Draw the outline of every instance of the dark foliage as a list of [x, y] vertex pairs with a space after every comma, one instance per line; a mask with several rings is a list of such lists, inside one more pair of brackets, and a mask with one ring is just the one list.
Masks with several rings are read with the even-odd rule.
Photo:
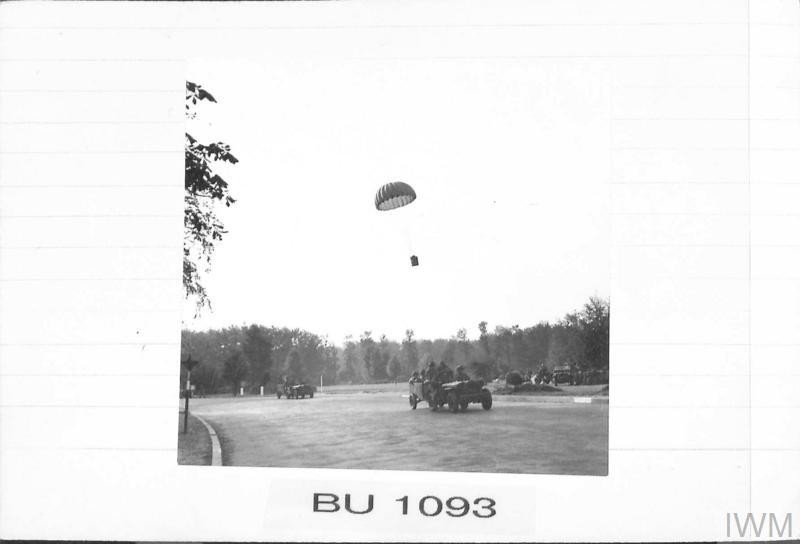
[[523, 383], [524, 379], [520, 372], [516, 371], [517, 370], [512, 370], [506, 374], [505, 380], [507, 385], [512, 386], [518, 386]]
[[323, 337], [303, 330], [254, 325], [201, 332], [182, 331], [182, 358], [189, 354], [202, 362], [192, 373], [192, 381], [205, 392], [212, 393], [237, 385], [230, 381], [238, 376], [224, 371], [224, 363], [234, 351], [240, 352], [246, 371], [240, 379], [255, 391], [262, 385], [274, 383], [291, 372], [296, 379], [318, 384], [321, 376], [324, 383], [371, 383], [406, 377], [432, 360], [438, 362], [444, 359], [449, 365], [464, 364], [472, 377], [489, 381], [506, 374], [510, 377], [509, 385], [522, 384], [522, 375], [528, 372], [538, 372], [542, 365], [550, 372], [556, 366], [570, 366], [583, 383], [606, 383], [608, 372], [608, 349], [610, 316], [608, 301], [592, 297], [580, 311], [568, 314], [556, 323], [543, 322], [527, 328], [498, 326], [491, 333], [486, 322], [479, 323], [480, 334], [478, 340], [468, 340], [464, 328], [448, 339], [416, 339], [413, 330], [407, 330], [401, 343], [382, 336], [376, 343], [370, 330], [363, 332], [357, 340], [349, 336], [340, 350]]
[[[187, 132], [185, 136], [185, 181], [184, 206], [183, 286], [186, 297], [195, 297], [198, 312], [205, 306], [210, 304], [207, 292], [202, 283], [202, 273], [208, 270], [216, 243], [222, 240], [225, 229], [215, 210], [216, 203], [231, 206], [235, 201], [229, 192], [228, 183], [214, 171], [214, 163], [223, 162], [234, 164], [239, 161], [230, 151], [230, 147], [222, 142], [202, 144]], [[186, 81], [186, 116], [190, 119], [195, 118], [194, 106], [200, 101], [216, 102], [213, 96], [199, 85]]]

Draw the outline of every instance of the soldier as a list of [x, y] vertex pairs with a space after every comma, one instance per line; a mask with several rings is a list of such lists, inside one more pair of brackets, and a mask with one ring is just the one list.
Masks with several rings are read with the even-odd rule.
[[538, 382], [544, 384], [550, 381], [549, 380], [547, 368], [544, 363], [541, 363], [539, 368], [537, 372]]
[[414, 370], [409, 380], [409, 383], [413, 383], [422, 382], [422, 379], [418, 371]]
[[429, 381], [436, 381], [437, 371], [435, 365], [435, 363], [431, 360], [424, 371], [424, 378]]
[[442, 360], [438, 368], [438, 381], [442, 383], [447, 383], [453, 381], [454, 377], [453, 372], [446, 364], [444, 360]]
[[456, 367], [455, 380], [461, 382], [470, 381], [470, 377], [465, 371], [464, 365], [459, 365]]
[[427, 399], [431, 399], [435, 392], [435, 384], [437, 380], [437, 374], [434, 362], [431, 359], [423, 371], [422, 375], [424, 379], [423, 386], [423, 397]]

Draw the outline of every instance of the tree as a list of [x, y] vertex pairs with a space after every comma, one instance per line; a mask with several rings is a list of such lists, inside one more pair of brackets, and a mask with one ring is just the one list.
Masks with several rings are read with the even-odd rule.
[[262, 327], [256, 325], [252, 325], [246, 329], [244, 336], [245, 338], [242, 347], [243, 354], [247, 362], [249, 368], [251, 384], [265, 385], [270, 379], [270, 372], [272, 368], [272, 344], [266, 330]]
[[297, 382], [303, 382], [305, 378], [304, 374], [304, 370], [299, 351], [295, 348], [288, 353], [286, 364], [286, 370], [288, 375]]
[[401, 362], [399, 357], [395, 353], [391, 358], [388, 365], [387, 370], [388, 375], [392, 380], [397, 381], [398, 378], [403, 375], [403, 366]]
[[485, 321], [481, 321], [478, 326], [480, 334], [479, 339], [479, 343], [485, 351], [487, 355], [491, 355], [489, 342], [488, 323]]
[[324, 368], [326, 363], [325, 346], [323, 339], [318, 335], [302, 330], [297, 330], [294, 341], [297, 349], [300, 355], [304, 372], [304, 378], [317, 384], [320, 377], [324, 372]]
[[511, 366], [515, 368], [521, 368], [530, 366], [531, 364], [527, 357], [523, 331], [517, 323], [510, 328], [511, 338]]
[[236, 395], [248, 373], [248, 367], [241, 351], [237, 349], [225, 360], [223, 371], [223, 379], [232, 387], [233, 395]]
[[[321, 374], [325, 382], [363, 383], [411, 373], [433, 360], [464, 363], [472, 375], [489, 381], [515, 368], [520, 371], [535, 370], [543, 363], [550, 368], [567, 363], [582, 371], [599, 371], [600, 376], [607, 376], [610, 311], [609, 300], [593, 297], [578, 310], [553, 323], [543, 321], [529, 328], [498, 326], [491, 333], [486, 322], [479, 323], [480, 337], [474, 341], [467, 339], [466, 331], [460, 330], [451, 338], [416, 338], [412, 329], [406, 330], [402, 343], [393, 342], [384, 337], [377, 342], [367, 330], [359, 338], [347, 337], [340, 350], [324, 337], [305, 330], [284, 327], [246, 326], [233, 326], [205, 331], [183, 330], [181, 336], [182, 359], [189, 355], [203, 363], [192, 372], [192, 381], [198, 389], [210, 394], [240, 387], [242, 380], [257, 386], [265, 377], [265, 372], [284, 373], [289, 366], [297, 379], [306, 379], [317, 383]], [[247, 373], [237, 376], [236, 367], [243, 365], [247, 368]], [[242, 361], [231, 361], [239, 351]], [[181, 384], [185, 383], [185, 370], [181, 371]], [[397, 372], [397, 361], [402, 369]]]
[[524, 331], [526, 343], [526, 352], [529, 363], [529, 367], [533, 370], [537, 369], [540, 364], [544, 363], [548, 356], [552, 331], [551, 325], [546, 322], [542, 322]]
[[[221, 201], [227, 208], [236, 201], [230, 194], [227, 182], [214, 171], [216, 162], [225, 162], [234, 164], [239, 161], [230, 151], [230, 147], [222, 142], [203, 144], [199, 142], [187, 132], [185, 136], [185, 177], [184, 210], [183, 277], [184, 294], [187, 298], [195, 297], [198, 314], [204, 306], [210, 305], [208, 294], [202, 282], [202, 273], [209, 270], [215, 244], [221, 240], [226, 231], [215, 209], [217, 203]], [[194, 108], [200, 101], [216, 102], [215, 98], [207, 91], [195, 83], [187, 81], [185, 108], [187, 119], [194, 119], [196, 115]]]
[[498, 364], [502, 371], [509, 371], [512, 367], [512, 336], [513, 332], [511, 328], [500, 326], [496, 326], [494, 334], [494, 352], [497, 354]]
[[569, 313], [553, 328], [553, 333], [549, 348], [547, 360], [547, 366], [552, 369], [553, 367], [561, 365], [568, 365], [577, 367], [583, 369], [586, 365], [583, 337], [582, 324], [578, 314], [576, 313]]
[[462, 360], [465, 363], [470, 362], [472, 354], [472, 346], [467, 336], [467, 330], [464, 328], [459, 328], [456, 334], [456, 340], [461, 352]]
[[373, 378], [375, 372], [374, 367], [376, 363], [376, 344], [374, 340], [371, 336], [371, 331], [364, 331], [361, 336], [359, 342], [362, 352], [362, 357], [367, 378]]
[[485, 381], [489, 381], [496, 375], [496, 371], [491, 363], [478, 361], [472, 361], [469, 365], [472, 375], [477, 378], [481, 379]]
[[409, 374], [418, 368], [419, 364], [419, 355], [416, 341], [414, 338], [414, 331], [408, 328], [405, 332], [405, 336], [402, 342], [401, 352], [406, 372]]
[[608, 301], [595, 297], [591, 297], [589, 302], [585, 304], [579, 315], [583, 331], [583, 341], [585, 365], [590, 368], [607, 371], [609, 363], [609, 334], [610, 310]]
[[357, 378], [357, 372], [356, 368], [357, 362], [357, 346], [350, 335], [345, 338], [345, 344], [343, 352], [343, 367], [339, 372], [338, 379], [343, 382], [354, 382]]
[[452, 339], [447, 341], [442, 352], [441, 358], [449, 365], [453, 365], [455, 363], [456, 353], [457, 341]]
[[469, 364], [472, 374], [477, 377], [488, 381], [494, 378], [497, 374], [497, 370], [494, 359], [492, 355], [490, 343], [490, 334], [488, 331], [488, 322], [482, 321], [478, 324], [479, 334], [479, 338], [473, 350], [472, 359]]
[[387, 337], [383, 334], [380, 339], [380, 343], [376, 346], [373, 367], [373, 378], [376, 380], [385, 380], [388, 376], [388, 366], [391, 355], [390, 351], [391, 347]]
[[334, 384], [337, 380], [338, 356], [338, 351], [336, 347], [326, 341], [324, 347], [324, 353], [325, 363], [323, 373], [323, 379], [325, 384]]

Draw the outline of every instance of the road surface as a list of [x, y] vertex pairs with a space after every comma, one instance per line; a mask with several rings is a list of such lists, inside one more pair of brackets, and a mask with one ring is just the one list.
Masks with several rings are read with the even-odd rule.
[[472, 404], [465, 413], [432, 412], [424, 402], [413, 411], [399, 389], [395, 391], [319, 393], [312, 399], [279, 400], [273, 396], [258, 397], [193, 399], [192, 411], [207, 420], [220, 436], [224, 465], [319, 468], [565, 474], [603, 475], [607, 473], [608, 447], [608, 404], [549, 403], [544, 399], [495, 396], [493, 409], [485, 412], [479, 404]]

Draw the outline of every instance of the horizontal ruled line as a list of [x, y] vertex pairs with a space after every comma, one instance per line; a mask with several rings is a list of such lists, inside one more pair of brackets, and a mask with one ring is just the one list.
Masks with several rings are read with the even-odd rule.
[[151, 184], [6, 184], [0, 183], [0, 190], [5, 189], [100, 189], [112, 189], [116, 190], [121, 189], [151, 189], [158, 188], [185, 189], [181, 181], [175, 183]]
[[346, 57], [351, 60], [370, 60], [383, 61], [390, 60], [394, 61], [411, 60], [515, 60], [538, 59], [576, 59], [580, 60], [607, 59], [654, 59], [677, 58], [738, 58], [745, 59], [749, 56], [745, 53], [738, 54], [704, 53], [642, 54], [638, 55], [624, 54], [609, 54], [588, 55], [584, 54], [520, 55], [436, 55], [414, 56], [372, 56]]
[[636, 122], [640, 121], [669, 122], [692, 122], [696, 121], [701, 122], [739, 122], [762, 121], [774, 121], [799, 122], [800, 118], [796, 117], [784, 117], [782, 118], [770, 117], [679, 117], [614, 117], [610, 119], [615, 122]]
[[44, 89], [40, 88], [20, 89], [4, 89], [0, 88], [0, 94], [9, 93], [62, 93], [66, 94], [79, 93], [104, 94], [108, 93], [121, 94], [141, 94], [145, 93], [160, 94], [184, 94], [186, 90], [180, 89], [132, 89], [128, 88], [122, 89]]
[[20, 250], [27, 251], [50, 250], [111, 250], [139, 250], [162, 249], [179, 249], [183, 246], [180, 244], [176, 245], [148, 245], [126, 246], [74, 246], [68, 245], [46, 246], [0, 246], [0, 250]]
[[62, 404], [37, 405], [35, 404], [0, 404], [0, 409], [18, 408], [29, 409], [117, 409], [175, 409], [177, 405], [145, 405], [141, 404], [119, 405], [102, 405], [98, 404], [94, 405]]
[[[706, 147], [702, 146], [658, 146], [646, 147], [626, 146], [612, 147], [611, 151], [679, 151], [683, 152], [702, 151], [739, 151], [744, 152], [748, 151], [748, 147], [746, 144], [741, 146], [710, 146]], [[761, 147], [753, 146], [749, 148], [751, 151], [787, 151], [800, 152], [800, 147], [789, 146], [785, 147]]]
[[176, 446], [163, 448], [133, 447], [126, 446], [108, 447], [93, 447], [89, 446], [81, 447], [57, 447], [42, 445], [19, 446], [4, 444], [4, 450], [14, 451], [53, 452], [155, 452], [167, 454], [170, 453], [174, 456], [176, 452]]
[[[800, 212], [794, 213], [790, 212], [772, 213], [722, 212], [613, 212], [608, 215], [624, 217], [628, 216], [637, 217], [800, 217]], [[0, 215], [0, 220], [9, 219], [126, 219], [139, 218], [143, 219], [152, 218], [173, 218], [182, 216], [180, 212], [169, 214], [51, 214], [29, 215]]]
[[44, 278], [4, 278], [0, 277], [0, 282], [85, 282], [103, 282], [126, 281], [142, 281], [151, 282], [178, 281], [181, 277], [177, 275], [174, 277], [121, 277], [117, 278], [109, 277], [77, 278], [52, 277]]
[[742, 447], [718, 448], [711, 447], [709, 448], [683, 447], [629, 447], [625, 448], [609, 447], [609, 451], [647, 452], [738, 452], [757, 452], [761, 451], [768, 452], [778, 451], [783, 452], [800, 452], [800, 448], [776, 448]]
[[[659, 185], [679, 185], [688, 187], [695, 186], [715, 185], [724, 186], [745, 186], [749, 183], [745, 181], [710, 181], [689, 180], [685, 181], [614, 181], [608, 182], [612, 185], [634, 185], [638, 186]], [[761, 181], [756, 181], [755, 184], [760, 186], [769, 185], [777, 185], [775, 186], [800, 184], [800, 179], [796, 181], [779, 182]]]
[[185, 125], [186, 121], [183, 117], [175, 120], [139, 120], [95, 121], [0, 121], [0, 126], [59, 126], [66, 125], [70, 126], [89, 125], [181, 125]]
[[746, 248], [750, 247], [755, 248], [800, 248], [800, 244], [713, 244], [664, 243], [633, 243], [631, 244], [612, 244], [611, 248], [655, 248], [659, 247], [672, 248]]
[[62, 63], [66, 62], [81, 63], [107, 63], [111, 62], [116, 63], [133, 63], [137, 62], [144, 63], [184, 63], [184, 59], [145, 58], [127, 58], [123, 57], [115, 58], [84, 58], [62, 57], [47, 57], [45, 58], [0, 58], [0, 63], [23, 63], [46, 62], [53, 62]]
[[401, 24], [353, 24], [331, 25], [256, 25], [180, 26], [175, 25], [163, 26], [0, 26], [0, 30], [26, 31], [31, 30], [41, 31], [58, 30], [122, 30], [162, 32], [166, 31], [253, 30], [310, 30], [395, 29], [428, 29], [499, 28], [576, 27], [659, 27], [682, 26], [759, 26], [800, 28], [797, 23], [775, 22], [721, 21], [644, 21], [616, 22], [563, 22], [509, 23], [461, 23], [447, 24], [443, 23]]
[[122, 155], [172, 154], [182, 153], [184, 148], [176, 149], [131, 150], [36, 150], [14, 151], [0, 150], [0, 155], [44, 155], [51, 154], [55, 155], [62, 154], [73, 155], [77, 154], [84, 155], [111, 155], [118, 154]]
[[759, 213], [737, 212], [664, 212], [652, 211], [654, 212], [611, 212], [610, 216], [631, 216], [676, 217], [684, 216], [693, 217], [786, 217], [800, 217], [800, 212], [769, 212]]
[[140, 218], [144, 219], [149, 218], [180, 218], [182, 212], [177, 212], [172, 214], [63, 214], [41, 215], [0, 215], [0, 220], [7, 219], [96, 219], [123, 219]]
[[167, 342], [145, 341], [137, 342], [4, 342], [0, 343], [0, 347], [13, 346], [40, 346], [44, 347], [71, 346], [89, 347], [94, 346], [98, 347], [117, 346], [141, 346], [145, 347], [150, 346], [179, 346], [181, 342]]
[[0, 376], [18, 378], [174, 378], [178, 373], [160, 374], [90, 374], [68, 373], [70, 374], [46, 373], [41, 372], [36, 374], [30, 373], [8, 373], [0, 372]]

